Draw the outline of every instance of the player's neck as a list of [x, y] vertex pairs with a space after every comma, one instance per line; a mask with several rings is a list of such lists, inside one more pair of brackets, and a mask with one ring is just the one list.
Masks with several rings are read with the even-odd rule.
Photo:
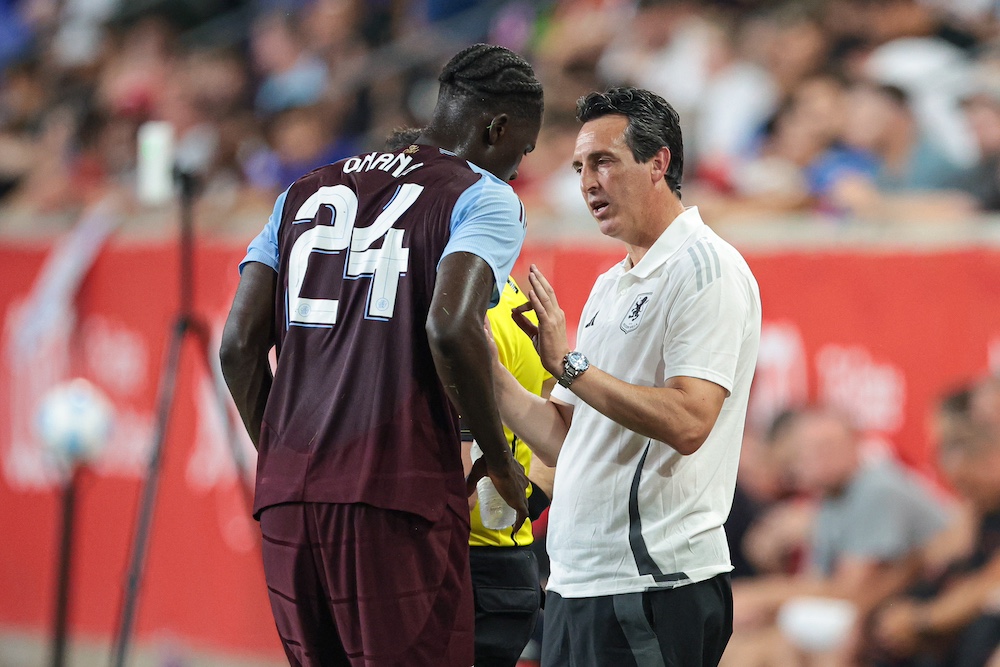
[[471, 163], [488, 170], [488, 160], [486, 154], [488, 148], [475, 124], [468, 121], [465, 116], [460, 119], [448, 119], [438, 122], [433, 122], [425, 128], [418, 139], [418, 143], [435, 146], [446, 150]]

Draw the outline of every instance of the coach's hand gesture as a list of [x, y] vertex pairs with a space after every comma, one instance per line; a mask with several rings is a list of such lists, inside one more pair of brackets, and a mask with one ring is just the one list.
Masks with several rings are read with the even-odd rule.
[[[557, 378], [563, 374], [563, 359], [570, 350], [567, 340], [565, 314], [558, 304], [555, 292], [543, 274], [532, 263], [528, 276], [531, 287], [528, 293], [529, 302], [513, 310], [511, 315], [520, 328], [531, 337], [543, 365], [547, 371]], [[522, 314], [528, 310], [534, 310], [538, 321], [537, 327]]]

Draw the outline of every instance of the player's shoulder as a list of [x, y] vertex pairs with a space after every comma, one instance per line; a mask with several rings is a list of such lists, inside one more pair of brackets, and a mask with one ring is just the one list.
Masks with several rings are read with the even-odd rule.
[[341, 160], [336, 162], [326, 164], [319, 166], [300, 176], [288, 187], [287, 192], [291, 193], [297, 190], [314, 187], [319, 183], [327, 183], [341, 178], [343, 173], [343, 164], [346, 160]]
[[469, 169], [480, 177], [469, 189], [474, 189], [479, 199], [488, 203], [505, 205], [509, 207], [521, 208], [521, 203], [519, 198], [508, 182], [504, 181], [485, 169], [470, 162], [465, 162]]
[[471, 163], [466, 163], [478, 179], [466, 188], [459, 197], [453, 212], [453, 221], [456, 226], [472, 220], [487, 222], [491, 225], [501, 225], [505, 230], [514, 225], [519, 225], [523, 233], [527, 226], [525, 209], [521, 201], [510, 185], [486, 170]]
[[400, 152], [404, 155], [409, 154], [412, 162], [407, 173], [413, 173], [415, 177], [434, 180], [437, 187], [453, 189], [461, 192], [474, 187], [479, 189], [485, 186], [494, 187], [498, 184], [505, 185], [494, 176], [451, 151], [440, 147], [425, 145], [412, 145]]

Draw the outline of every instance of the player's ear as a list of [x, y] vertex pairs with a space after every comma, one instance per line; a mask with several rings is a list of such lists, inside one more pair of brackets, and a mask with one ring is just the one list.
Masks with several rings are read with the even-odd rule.
[[492, 146], [496, 144], [506, 131], [506, 127], [509, 120], [508, 114], [500, 114], [493, 117], [485, 129], [486, 135], [486, 143]]

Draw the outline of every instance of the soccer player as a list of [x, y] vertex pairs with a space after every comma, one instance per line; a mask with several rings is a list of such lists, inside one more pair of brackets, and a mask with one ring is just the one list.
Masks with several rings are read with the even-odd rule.
[[[439, 98], [431, 122], [415, 144], [401, 150], [356, 156], [304, 175], [279, 197], [267, 226], [251, 244], [241, 267], [241, 280], [223, 336], [221, 355], [227, 382], [259, 454], [254, 512], [261, 524], [265, 578], [279, 635], [291, 665], [358, 665], [469, 666], [473, 659], [473, 612], [468, 560], [468, 508], [460, 454], [458, 408], [483, 450], [490, 477], [522, 523], [526, 515], [526, 478], [507, 447], [495, 405], [483, 322], [487, 307], [496, 303], [524, 237], [524, 210], [510, 186], [523, 156], [532, 150], [541, 124], [542, 90], [529, 64], [516, 54], [498, 46], [474, 45], [456, 55], [441, 71]], [[277, 365], [272, 379], [266, 355], [276, 346]]]
[[620, 88], [583, 97], [578, 104], [579, 132], [573, 159], [583, 194], [602, 233], [623, 242], [628, 255], [598, 279], [582, 312], [576, 350], [569, 348], [564, 317], [550, 283], [531, 266], [529, 300], [540, 325], [519, 324], [537, 336], [542, 364], [560, 382], [547, 401], [528, 393], [495, 362], [496, 394], [505, 421], [549, 465], [557, 460], [547, 542], [551, 565], [546, 600], [542, 663], [546, 667], [577, 665], [717, 665], [732, 631], [731, 566], [723, 525], [731, 507], [748, 397], [759, 343], [761, 312], [757, 283], [740, 254], [704, 224], [696, 208], [684, 208], [680, 199], [683, 152], [678, 115], [664, 99], [643, 89]]

